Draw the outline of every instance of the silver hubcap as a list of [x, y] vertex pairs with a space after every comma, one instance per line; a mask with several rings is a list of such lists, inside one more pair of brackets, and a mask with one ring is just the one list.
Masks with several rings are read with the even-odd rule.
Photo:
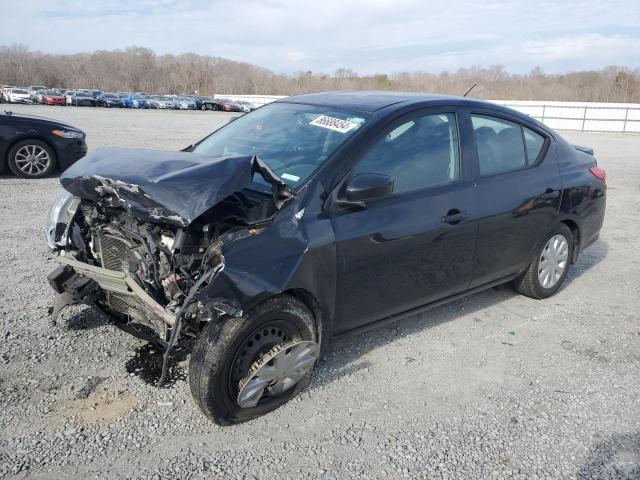
[[569, 249], [567, 240], [562, 234], [556, 234], [546, 244], [541, 254], [538, 265], [538, 278], [542, 287], [548, 289], [554, 287], [558, 282], [562, 276], [567, 266]]
[[240, 382], [237, 400], [238, 405], [243, 408], [255, 407], [263, 396], [267, 393], [272, 396], [278, 395], [290, 389], [311, 371], [319, 355], [319, 344], [312, 341], [302, 341], [276, 347], [259, 359], [252, 367], [247, 377]]
[[15, 164], [22, 172], [28, 175], [38, 175], [43, 173], [49, 167], [51, 160], [46, 150], [40, 146], [34, 145], [25, 145], [18, 150], [15, 157]]

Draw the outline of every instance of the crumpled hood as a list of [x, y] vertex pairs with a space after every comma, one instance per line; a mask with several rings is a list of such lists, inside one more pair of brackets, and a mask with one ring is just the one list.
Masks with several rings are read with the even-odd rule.
[[77, 161], [60, 176], [61, 185], [71, 193], [81, 198], [101, 203], [108, 206], [124, 208], [137, 217], [146, 221], [166, 223], [184, 227], [228, 196], [249, 186], [254, 175], [257, 171], [274, 186], [274, 201], [279, 209], [282, 199], [291, 196], [291, 190], [256, 156], [224, 157], [212, 157], [186, 152], [175, 152], [135, 149], [102, 149]]

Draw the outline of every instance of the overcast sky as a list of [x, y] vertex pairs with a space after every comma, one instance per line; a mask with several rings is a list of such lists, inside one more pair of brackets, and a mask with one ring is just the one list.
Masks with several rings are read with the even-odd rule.
[[255, 63], [281, 73], [290, 73], [302, 70], [331, 73], [342, 66], [362, 73], [388, 73], [419, 70], [436, 72], [478, 65], [503, 64], [510, 72], [525, 72], [538, 65], [548, 72], [601, 68], [611, 64], [640, 68], [640, 0], [556, 0], [552, 1], [460, 0], [433, 1], [421, 0], [327, 0], [309, 1], [269, 0], [109, 0], [20, 0], [0, 7], [0, 45], [23, 44], [31, 49], [58, 53], [118, 49], [133, 45], [148, 47], [159, 53], [193, 52]]

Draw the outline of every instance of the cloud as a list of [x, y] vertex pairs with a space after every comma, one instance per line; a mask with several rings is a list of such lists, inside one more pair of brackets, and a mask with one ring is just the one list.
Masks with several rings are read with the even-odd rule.
[[121, 49], [133, 45], [149, 47], [159, 53], [193, 52], [251, 62], [281, 72], [308, 70], [330, 72], [342, 67], [365, 73], [424, 70], [435, 71], [480, 65], [503, 64], [511, 71], [527, 71], [538, 64], [548, 72], [601, 67], [614, 63], [638, 68], [640, 33], [640, 3], [625, 1], [576, 0], [527, 2], [506, 0], [427, 2], [420, 0], [326, 0], [319, 2], [284, 0], [216, 0], [144, 0], [140, 1], [26, 0], [17, 9], [5, 9], [0, 17], [0, 44], [20, 43], [41, 51], [71, 53], [101, 49]]

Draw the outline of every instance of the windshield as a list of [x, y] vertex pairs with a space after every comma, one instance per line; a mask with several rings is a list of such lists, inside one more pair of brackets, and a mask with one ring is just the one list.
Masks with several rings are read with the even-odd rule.
[[[365, 118], [328, 107], [283, 103], [279, 102], [270, 104], [241, 117], [209, 136], [194, 148], [193, 153], [216, 156], [227, 155], [243, 156], [257, 155], [288, 185], [294, 187], [301, 184], [343, 143], [357, 131], [365, 122]], [[261, 182], [260, 177], [256, 175], [255, 180]]]
[[14, 89], [13, 88], [12, 93], [19, 94], [28, 94], [28, 92], [24, 90], [18, 89]]

